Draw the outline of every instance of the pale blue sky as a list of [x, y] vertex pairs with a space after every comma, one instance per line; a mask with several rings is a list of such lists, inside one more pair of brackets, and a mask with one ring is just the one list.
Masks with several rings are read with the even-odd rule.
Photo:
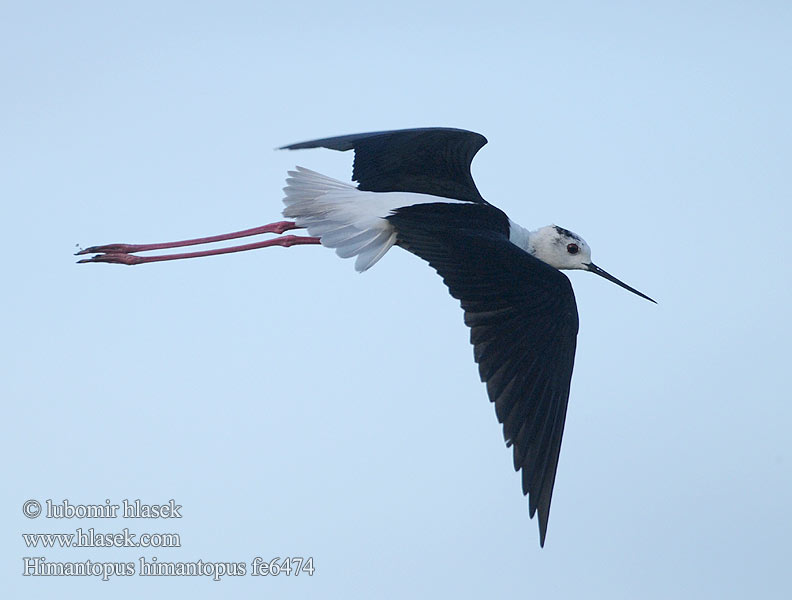
[[[13, 597], [132, 598], [322, 597], [783, 598], [788, 591], [792, 450], [789, 382], [789, 258], [792, 9], [787, 2], [485, 2], [400, 2], [307, 2], [3, 3], [0, 12], [0, 188], [5, 226], [2, 396], [5, 400], [2, 568]], [[324, 248], [301, 247], [131, 268], [74, 264], [75, 244], [164, 241], [240, 229], [279, 219], [284, 172], [297, 164], [348, 180], [352, 156], [327, 151], [273, 152], [276, 146], [328, 135], [415, 126], [454, 126], [481, 132], [490, 139], [472, 166], [481, 194], [530, 229], [554, 222], [579, 233], [593, 246], [593, 261], [659, 301], [657, 307], [591, 274], [572, 273], [581, 319], [576, 369], [546, 546], [543, 550], [475, 365], [460, 310], [437, 276], [418, 259], [396, 249], [363, 276]], [[156, 555], [162, 561], [238, 561], [294, 555], [314, 556], [316, 575], [310, 577], [170, 578], [22, 578], [22, 555], [57, 561], [123, 561]], [[91, 503], [129, 499], [182, 503], [184, 517], [176, 522], [27, 520], [20, 507], [29, 498]], [[92, 526], [101, 531], [179, 532], [180, 549], [25, 550], [20, 533], [71, 531]]]

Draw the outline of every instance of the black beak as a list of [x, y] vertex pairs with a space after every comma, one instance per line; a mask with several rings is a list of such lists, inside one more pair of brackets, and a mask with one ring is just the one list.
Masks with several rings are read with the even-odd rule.
[[632, 292], [637, 295], [656, 304], [658, 303], [651, 298], [631, 287], [622, 282], [604, 270], [592, 263], [587, 263], [586, 266], [588, 271], [592, 272]]

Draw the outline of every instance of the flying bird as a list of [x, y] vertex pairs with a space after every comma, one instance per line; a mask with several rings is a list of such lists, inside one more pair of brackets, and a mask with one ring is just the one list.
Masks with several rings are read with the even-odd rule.
[[[577, 234], [552, 224], [529, 232], [481, 196], [469, 171], [474, 156], [488, 141], [478, 133], [452, 128], [421, 128], [346, 135], [293, 144], [281, 148], [291, 150], [319, 148], [354, 152], [353, 178], [357, 186], [299, 167], [288, 173], [282, 221], [229, 234], [158, 244], [112, 244], [87, 248], [77, 254], [96, 254], [78, 262], [103, 262], [129, 265], [212, 255], [273, 246], [320, 245], [334, 249], [343, 258], [355, 257], [355, 269], [362, 273], [379, 261], [392, 246], [399, 246], [425, 260], [442, 278], [452, 296], [460, 301], [466, 325], [470, 327], [475, 362], [513, 455], [514, 469], [521, 472], [523, 494], [528, 496], [530, 518], [538, 512], [540, 546], [544, 545], [569, 396], [578, 329], [578, 314], [571, 282], [560, 270], [575, 269], [592, 272], [650, 301], [655, 301], [609, 274], [591, 261], [591, 247]], [[138, 256], [133, 253], [227, 240], [273, 232], [280, 237], [233, 247], [168, 255]], [[294, 229], [305, 229], [309, 236], [281, 235]]]

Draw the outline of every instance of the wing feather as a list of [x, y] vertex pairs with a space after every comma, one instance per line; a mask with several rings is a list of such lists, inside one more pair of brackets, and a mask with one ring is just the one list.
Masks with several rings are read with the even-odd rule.
[[417, 128], [346, 135], [303, 142], [281, 147], [287, 149], [325, 148], [341, 151], [355, 150], [353, 180], [359, 182], [359, 190], [382, 192], [413, 192], [478, 203], [486, 203], [478, 191], [470, 171], [470, 166], [475, 155], [488, 141], [480, 134], [460, 129], [448, 128]]
[[467, 222], [464, 215], [470, 209], [464, 205], [442, 209], [461, 213], [449, 227], [444, 219], [427, 218], [431, 205], [398, 209], [388, 218], [397, 230], [397, 243], [427, 261], [443, 279], [452, 296], [460, 300], [466, 324], [470, 327], [475, 359], [508, 444], [513, 445], [514, 470], [522, 470], [522, 492], [529, 496], [529, 515], [539, 514], [540, 544], [544, 545], [568, 402], [578, 327], [578, 317], [573, 291], [566, 276], [512, 244], [503, 230], [458, 226]]

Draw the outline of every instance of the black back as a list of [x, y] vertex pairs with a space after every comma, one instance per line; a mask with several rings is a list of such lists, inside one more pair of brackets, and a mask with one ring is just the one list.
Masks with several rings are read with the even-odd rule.
[[460, 129], [446, 128], [419, 128], [355, 134], [303, 142], [282, 147], [290, 150], [314, 148], [325, 148], [342, 151], [355, 150], [355, 155], [352, 179], [359, 182], [359, 190], [383, 192], [399, 191], [420, 193], [479, 203], [485, 203], [474, 182], [470, 170], [471, 163], [477, 151], [487, 143], [486, 138], [480, 134]]

